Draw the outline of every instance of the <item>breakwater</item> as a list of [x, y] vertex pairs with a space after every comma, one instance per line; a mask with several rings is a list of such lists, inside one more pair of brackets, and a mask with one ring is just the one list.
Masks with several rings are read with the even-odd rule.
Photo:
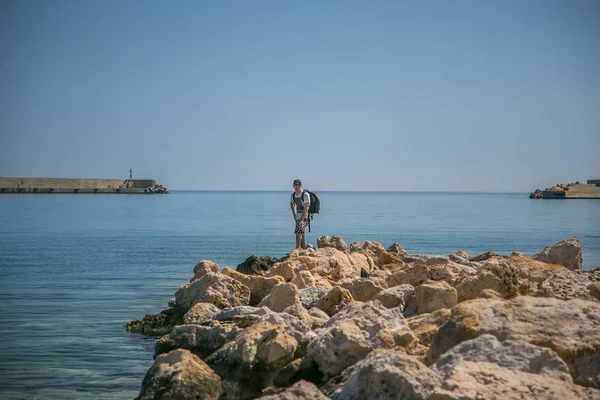
[[160, 185], [157, 185], [155, 180], [149, 179], [82, 179], [60, 178], [22, 178], [0, 177], [0, 193], [35, 193], [70, 194], [76, 193], [101, 194], [141, 194], [154, 193], [159, 194], [168, 193], [168, 190]]
[[600, 180], [588, 180], [587, 184], [579, 183], [580, 182], [565, 184], [558, 184], [550, 188], [543, 190], [537, 189], [528, 196], [534, 199], [600, 199]]

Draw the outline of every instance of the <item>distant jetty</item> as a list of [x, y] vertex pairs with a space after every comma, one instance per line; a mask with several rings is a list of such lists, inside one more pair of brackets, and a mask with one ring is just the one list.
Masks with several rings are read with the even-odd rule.
[[587, 180], [587, 184], [585, 184], [578, 182], [566, 184], [558, 184], [550, 188], [547, 188], [543, 190], [537, 189], [530, 194], [529, 198], [536, 199], [600, 199], [600, 179], [594, 180]]
[[169, 194], [169, 190], [161, 185], [157, 185], [155, 180], [147, 179], [80, 179], [58, 178], [20, 178], [0, 177], [0, 194], [36, 194], [40, 193], [65, 194]]

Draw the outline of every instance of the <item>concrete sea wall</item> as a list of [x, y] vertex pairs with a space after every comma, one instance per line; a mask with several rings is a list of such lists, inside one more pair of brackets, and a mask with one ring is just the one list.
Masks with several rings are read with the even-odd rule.
[[22, 178], [0, 177], [0, 193], [118, 193], [131, 194], [144, 193], [146, 188], [156, 186], [156, 180], [130, 180], [108, 179], [81, 179], [59, 178]]

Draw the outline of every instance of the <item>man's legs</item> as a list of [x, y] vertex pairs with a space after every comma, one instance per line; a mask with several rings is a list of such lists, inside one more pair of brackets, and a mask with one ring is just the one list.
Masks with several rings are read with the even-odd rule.
[[301, 247], [302, 238], [302, 234], [296, 234], [296, 249], [300, 249]]

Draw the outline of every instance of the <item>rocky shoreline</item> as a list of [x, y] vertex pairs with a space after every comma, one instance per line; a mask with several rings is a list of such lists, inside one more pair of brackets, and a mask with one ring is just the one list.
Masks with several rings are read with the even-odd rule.
[[516, 252], [507, 257], [490, 252], [473, 257], [462, 251], [445, 256], [408, 254], [398, 243], [387, 248], [369, 240], [348, 245], [338, 236], [318, 238], [318, 249], [294, 250], [281, 259], [265, 256], [252, 256], [234, 270], [204, 259], [195, 266], [190, 283], [178, 289], [167, 310], [126, 324], [129, 331], [160, 337], [155, 346], [155, 360], [145, 376], [138, 399], [339, 399], [600, 399], [600, 267], [590, 271], [581, 271], [581, 251], [577, 237], [565, 240], [531, 257]]

